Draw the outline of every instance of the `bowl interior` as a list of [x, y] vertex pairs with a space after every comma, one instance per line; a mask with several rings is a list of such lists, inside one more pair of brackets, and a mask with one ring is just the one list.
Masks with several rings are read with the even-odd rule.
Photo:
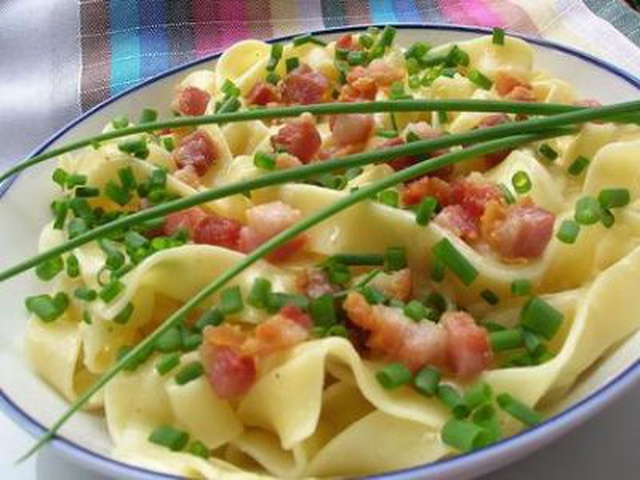
[[[0, 291], [0, 308], [4, 313], [0, 328], [0, 341], [3, 347], [0, 351], [0, 403], [14, 419], [33, 433], [41, 432], [41, 425], [50, 425], [66, 408], [67, 404], [29, 369], [23, 354], [23, 336], [27, 317], [22, 300], [42, 287], [33, 274], [27, 273], [6, 283]], [[55, 162], [49, 162], [23, 173], [0, 199], [0, 248], [3, 268], [35, 253], [40, 230], [49, 220], [49, 205], [54, 195], [54, 189], [49, 179]], [[587, 56], [580, 56], [567, 50], [544, 44], [533, 44], [537, 66], [558, 77], [571, 81], [582, 98], [596, 98], [605, 103], [637, 99], [640, 86], [640, 82], [601, 64]], [[152, 106], [165, 116], [169, 115], [169, 105], [175, 84], [190, 71], [213, 66], [215, 60], [211, 59], [161, 76], [114, 99], [90, 112], [56, 138], [49, 146], [57, 145], [98, 132], [115, 115], [128, 113], [133, 119], [142, 108]], [[62, 437], [69, 442], [57, 442], [63, 449], [73, 453], [76, 459], [96, 468], [135, 477], [146, 477], [144, 470], [132, 469], [108, 461], [111, 444], [104, 423], [100, 417], [82, 413], [75, 416], [63, 430]], [[397, 40], [404, 46], [419, 39], [434, 44], [471, 39], [479, 34], [477, 29], [404, 27], [398, 30]], [[607, 367], [586, 382], [581, 389], [573, 394], [565, 407], [576, 404], [613, 379], [632, 364], [633, 355], [616, 354], [608, 359]], [[624, 353], [640, 346], [640, 336], [626, 343]], [[452, 461], [442, 463], [437, 478], [456, 469], [445, 465]], [[435, 470], [430, 473], [424, 470], [420, 475], [422, 479], [435, 474]], [[338, 36], [339, 32], [321, 34], [328, 39]], [[597, 401], [605, 403], [606, 395], [598, 395]], [[552, 428], [542, 427], [540, 435]], [[497, 466], [498, 460], [491, 460], [492, 465]]]

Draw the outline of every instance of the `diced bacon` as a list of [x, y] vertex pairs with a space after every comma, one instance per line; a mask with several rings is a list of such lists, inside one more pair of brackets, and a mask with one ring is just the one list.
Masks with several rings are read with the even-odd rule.
[[174, 172], [173, 174], [176, 179], [194, 188], [198, 188], [201, 184], [200, 181], [200, 177], [197, 172], [193, 165], [188, 165]]
[[247, 393], [255, 382], [257, 375], [254, 359], [250, 356], [242, 354], [234, 348], [222, 346], [211, 349], [209, 354], [205, 356], [205, 368], [207, 372], [207, 377], [217, 396], [222, 399], [231, 399]]
[[336, 41], [336, 49], [345, 50], [358, 50], [358, 45], [353, 40], [353, 34], [345, 34]]
[[332, 138], [335, 145], [342, 146], [365, 143], [368, 140], [373, 130], [374, 124], [373, 116], [366, 114], [343, 114], [333, 116], [330, 123], [332, 134]]
[[388, 86], [396, 81], [400, 81], [404, 79], [405, 73], [403, 69], [393, 66], [383, 59], [374, 59], [366, 69], [367, 76], [373, 79], [378, 86]]
[[276, 314], [262, 323], [255, 329], [254, 336], [249, 338], [243, 347], [243, 352], [260, 357], [266, 356], [277, 351], [287, 349], [305, 341], [309, 335], [309, 329], [284, 315], [280, 314]]
[[239, 351], [242, 347], [248, 337], [246, 333], [242, 331], [239, 326], [226, 323], [215, 327], [206, 327], [204, 331], [204, 337], [208, 346], [221, 347], [230, 347]]
[[501, 191], [495, 184], [489, 183], [484, 183], [468, 180], [462, 180], [453, 183], [453, 203], [460, 205], [463, 208], [474, 218], [479, 219], [483, 214], [487, 205], [491, 201], [501, 201], [503, 197]]
[[[412, 156], [403, 156], [392, 159], [386, 163], [396, 171], [402, 170], [409, 167], [413, 165], [417, 162], [416, 157]], [[396, 137], [387, 140], [380, 145], [381, 149], [403, 145], [405, 144], [405, 140], [400, 137]]]
[[302, 292], [307, 296], [311, 298], [316, 298], [326, 294], [332, 294], [338, 291], [337, 287], [330, 283], [328, 276], [324, 270], [317, 268], [308, 268], [301, 272], [296, 279], [296, 283], [298, 290]]
[[375, 276], [370, 285], [380, 291], [387, 296], [391, 298], [405, 302], [411, 298], [413, 284], [412, 279], [411, 270], [407, 268], [390, 273], [381, 273]]
[[373, 78], [369, 77], [365, 68], [360, 66], [355, 66], [347, 75], [347, 84], [342, 87], [340, 91], [339, 101], [346, 102], [374, 100], [378, 89], [378, 88]]
[[291, 320], [300, 326], [310, 331], [313, 327], [313, 323], [309, 315], [303, 312], [301, 308], [295, 305], [286, 305], [282, 307], [279, 313], [285, 317]]
[[197, 224], [193, 236], [194, 243], [219, 246], [231, 249], [237, 249], [240, 236], [241, 224], [234, 220], [213, 215], [208, 215]]
[[207, 215], [203, 210], [197, 207], [192, 207], [188, 209], [168, 214], [165, 220], [164, 229], [163, 227], [164, 234], [170, 236], [176, 234], [179, 230], [183, 229], [192, 237], [198, 225]]
[[183, 115], [190, 116], [199, 116], [204, 114], [208, 103], [210, 99], [210, 94], [203, 90], [192, 86], [188, 86], [178, 91], [172, 103], [172, 109]]
[[[301, 217], [301, 212], [279, 201], [276, 201], [251, 208], [246, 212], [248, 225], [240, 230], [239, 249], [244, 252], [250, 252], [272, 237], [296, 223]], [[302, 249], [306, 243], [306, 235], [301, 235], [286, 243], [271, 253], [267, 258], [272, 261], [283, 261]]]
[[402, 201], [405, 206], [416, 205], [420, 203], [424, 198], [430, 196], [435, 197], [442, 207], [454, 203], [453, 189], [449, 183], [439, 178], [426, 176], [416, 180], [412, 181], [404, 187], [401, 193]]
[[442, 316], [441, 323], [447, 333], [447, 346], [450, 366], [456, 377], [463, 378], [470, 378], [479, 374], [490, 366], [493, 358], [493, 353], [490, 344], [487, 329], [477, 325], [472, 317], [467, 312], [447, 312]]
[[[529, 203], [525, 203], [501, 208], [494, 207], [485, 215], [492, 220], [483, 217], [483, 234], [490, 245], [506, 260], [531, 259], [539, 257], [544, 251], [552, 236], [555, 217], [552, 213]], [[502, 209], [502, 214], [494, 212]]]
[[532, 89], [524, 86], [516, 86], [513, 90], [504, 97], [511, 100], [526, 102], [535, 102], [537, 99]]
[[504, 96], [509, 94], [517, 87], [521, 87], [530, 88], [530, 85], [509, 74], [505, 72], [498, 72], [495, 78], [494, 84], [496, 90], [499, 95]]
[[198, 130], [193, 133], [185, 137], [180, 140], [178, 146], [171, 154], [172, 157], [180, 169], [188, 166], [192, 166], [199, 176], [204, 176], [209, 168], [214, 163], [218, 156], [218, 152], [216, 147], [213, 142], [204, 131]]
[[[488, 128], [509, 122], [510, 120], [506, 114], [502, 113], [497, 113], [488, 116], [482, 119], [478, 126], [479, 129]], [[507, 149], [483, 155], [486, 168], [491, 168], [499, 164], [511, 153], [512, 149]]]
[[282, 126], [277, 133], [271, 140], [273, 147], [277, 149], [284, 149], [289, 153], [296, 156], [301, 162], [306, 164], [316, 155], [320, 148], [322, 140], [313, 120], [306, 115], [301, 118], [289, 121]]
[[251, 89], [246, 96], [248, 104], [253, 105], [259, 105], [264, 106], [270, 104], [282, 102], [281, 96], [277, 87], [270, 83], [263, 81], [258, 81]]
[[434, 220], [437, 224], [448, 230], [455, 235], [469, 242], [473, 242], [479, 238], [479, 228], [477, 219], [471, 215], [461, 205], [449, 205], [437, 214]]
[[400, 310], [381, 305], [370, 306], [360, 293], [350, 293], [342, 305], [353, 324], [371, 332], [366, 343], [371, 351], [391, 361], [400, 361], [411, 370], [416, 371], [426, 364], [446, 367], [447, 355], [447, 339], [446, 332], [435, 323], [427, 321], [416, 323], [404, 316]]
[[301, 65], [283, 78], [281, 85], [281, 93], [283, 101], [288, 104], [312, 104], [321, 103], [329, 99], [329, 93], [330, 85], [328, 80], [320, 73], [314, 71], [307, 65]]
[[285, 152], [282, 152], [276, 155], [276, 169], [282, 169], [295, 168], [304, 164], [295, 156]]

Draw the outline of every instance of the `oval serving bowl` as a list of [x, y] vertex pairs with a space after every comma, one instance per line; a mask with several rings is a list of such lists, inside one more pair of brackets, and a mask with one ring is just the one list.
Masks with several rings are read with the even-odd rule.
[[[378, 476], [387, 479], [428, 479], [469, 478], [489, 472], [526, 455], [557, 438], [605, 407], [640, 380], [640, 361], [632, 355], [640, 345], [640, 335], [635, 334], [600, 364], [597, 374], [587, 376], [573, 394], [565, 409], [536, 428], [525, 431], [482, 450], [429, 464]], [[5, 314], [0, 326], [0, 407], [30, 434], [39, 435], [67, 408], [67, 403], [30, 370], [23, 355], [22, 346], [26, 316], [22, 299], [39, 288], [34, 276], [27, 274], [12, 280], [0, 289], [0, 308]], [[43, 225], [49, 221], [49, 206], [55, 190], [49, 178], [56, 162], [48, 162], [25, 172], [13, 184], [0, 186], [0, 249], [3, 253], [3, 265], [11, 264], [36, 252], [39, 233]], [[576, 50], [541, 40], [524, 37], [535, 50], [536, 64], [554, 75], [571, 81], [584, 98], [596, 98], [605, 103], [637, 99], [640, 92], [640, 80], [612, 65]], [[152, 106], [165, 116], [170, 115], [168, 103], [176, 83], [191, 71], [212, 65], [219, 55], [213, 55], [155, 77], [97, 106], [58, 132], [34, 153], [98, 132], [113, 117], [119, 114], [136, 115], [143, 107]], [[177, 477], [148, 470], [114, 460], [110, 456], [111, 443], [102, 417], [79, 412], [67, 425], [53, 442], [54, 446], [75, 461], [95, 471], [121, 478], [154, 479]], [[397, 39], [401, 46], [421, 39], [434, 44], [466, 40], [491, 31], [479, 28], [433, 25], [406, 25], [398, 25]], [[351, 27], [313, 32], [323, 38], [332, 39], [347, 31], [356, 31], [366, 27]]]

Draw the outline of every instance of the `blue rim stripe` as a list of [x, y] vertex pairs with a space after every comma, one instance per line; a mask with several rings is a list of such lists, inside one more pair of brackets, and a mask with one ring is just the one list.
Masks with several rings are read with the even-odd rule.
[[[521, 444], [530, 444], [540, 446], [536, 438], [542, 430], [556, 426], [560, 428], [582, 413], [591, 415], [604, 405], [596, 403], [596, 399], [605, 393], [615, 398], [619, 397], [640, 379], [640, 360], [637, 361], [596, 391], [561, 413], [547, 420], [537, 427], [525, 430], [481, 450], [434, 462], [426, 465], [400, 470], [369, 478], [389, 480], [399, 480], [406, 475], [426, 475], [450, 466], [460, 465], [489, 454], [498, 455], [502, 451], [516, 448]], [[153, 480], [176, 479], [180, 478], [124, 463], [91, 451], [57, 434], [52, 441], [53, 446], [70, 456], [75, 456], [86, 465], [90, 464], [95, 468], [99, 466], [112, 474], [123, 475], [135, 474], [137, 478]], [[192, 67], [208, 62], [220, 56], [220, 52], [190, 62], [157, 75], [95, 106], [76, 119], [72, 121], [50, 137], [32, 153], [30, 157], [40, 154], [48, 148], [57, 140], [81, 122], [117, 100], [159, 80]], [[610, 63], [576, 49], [546, 40], [521, 34], [510, 34], [539, 46], [564, 53], [579, 58], [620, 78], [640, 90], [640, 79]], [[0, 408], [26, 431], [34, 436], [43, 434], [47, 429], [22, 409], [0, 388]], [[490, 34], [492, 29], [457, 25], [426, 24], [399, 24], [394, 26], [399, 29], [443, 30], [483, 34]], [[354, 25], [309, 32], [316, 35], [357, 31], [372, 25]], [[17, 177], [15, 177], [0, 186], [0, 198], [5, 194]], [[271, 39], [270, 42], [279, 42], [291, 40], [295, 35], [289, 35]]]

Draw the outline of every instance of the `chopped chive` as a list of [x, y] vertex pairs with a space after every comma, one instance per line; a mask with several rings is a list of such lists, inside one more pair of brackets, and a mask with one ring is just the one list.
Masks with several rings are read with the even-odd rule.
[[97, 292], [89, 287], [84, 286], [77, 288], [74, 292], [74, 297], [80, 300], [89, 302], [94, 301], [97, 297]]
[[275, 70], [282, 56], [283, 48], [282, 44], [275, 43], [271, 47], [270, 57], [267, 64], [266, 68], [269, 72]]
[[137, 158], [144, 159], [148, 157], [149, 151], [147, 146], [147, 142], [145, 138], [141, 136], [134, 136], [136, 137], [127, 138], [118, 143], [118, 148], [121, 152], [133, 155]]
[[139, 120], [139, 124], [151, 123], [156, 121], [158, 117], [158, 113], [156, 110], [149, 108], [144, 108], [141, 112]]
[[261, 309], [265, 309], [267, 306], [269, 296], [272, 290], [272, 285], [269, 280], [264, 278], [258, 277], [254, 281], [250, 291], [247, 297], [247, 303], [251, 306]]
[[364, 65], [367, 61], [367, 56], [366, 52], [362, 51], [350, 51], [347, 56], [347, 63], [352, 66]]
[[173, 353], [164, 356], [159, 359], [155, 364], [155, 368], [157, 373], [162, 376], [166, 374], [172, 370], [179, 365], [180, 361], [180, 353]]
[[465, 418], [470, 414], [470, 410], [464, 399], [456, 389], [450, 385], [440, 384], [437, 389], [437, 396], [452, 412], [456, 418], [460, 419]]
[[452, 49], [447, 53], [444, 64], [450, 67], [463, 66], [468, 66], [470, 62], [470, 58], [468, 53], [461, 49], [458, 45], [454, 45]]
[[474, 384], [467, 388], [464, 394], [464, 400], [468, 407], [472, 410], [481, 405], [487, 402], [489, 402], [493, 394], [491, 386], [485, 382], [480, 381]]
[[404, 87], [404, 84], [400, 81], [395, 81], [390, 85], [389, 92], [389, 98], [392, 100], [396, 100], [407, 99], [412, 98], [411, 95], [406, 94]]
[[351, 51], [347, 49], [337, 48], [335, 50], [335, 57], [337, 60], [346, 61], [350, 52]]
[[443, 442], [463, 452], [473, 451], [487, 446], [491, 441], [491, 434], [485, 429], [471, 422], [457, 419], [452, 419], [445, 424], [441, 431], [441, 437]]
[[66, 199], [58, 199], [53, 202], [51, 206], [55, 218], [54, 219], [53, 228], [60, 231], [63, 227], [66, 220], [69, 209], [69, 201]]
[[233, 96], [228, 96], [216, 110], [216, 113], [231, 113], [237, 111], [241, 106], [241, 104], [237, 97]]
[[272, 71], [267, 74], [265, 78], [265, 81], [273, 85], [277, 85], [281, 78], [280, 77], [277, 73]]
[[125, 247], [129, 251], [135, 251], [147, 247], [150, 243], [149, 239], [142, 235], [134, 231], [129, 231], [125, 233], [124, 240]]
[[528, 294], [531, 292], [532, 286], [530, 281], [526, 279], [517, 279], [511, 282], [511, 293], [516, 296], [523, 296]]
[[192, 351], [200, 347], [203, 341], [203, 335], [199, 332], [195, 332], [185, 328], [182, 331], [182, 347], [185, 352]]
[[70, 240], [89, 231], [89, 228], [85, 219], [81, 218], [73, 218], [68, 225], [68, 233]]
[[492, 36], [492, 43], [496, 45], [504, 45], [505, 41], [505, 32], [502, 28], [496, 27], [493, 29]]
[[522, 331], [518, 329], [505, 329], [503, 330], [494, 331], [489, 334], [489, 338], [493, 352], [498, 352], [515, 349], [521, 347], [524, 341]]
[[123, 266], [125, 262], [125, 257], [123, 253], [117, 248], [116, 243], [110, 240], [104, 238], [99, 240], [98, 239], [98, 244], [101, 249], [106, 255], [106, 260], [105, 264], [107, 268], [112, 271], [116, 270]]
[[80, 265], [77, 257], [72, 253], [67, 257], [66, 262], [66, 271], [67, 275], [71, 278], [77, 278], [80, 274]]
[[93, 187], [89, 187], [86, 186], [82, 187], [77, 187], [74, 192], [75, 196], [79, 198], [91, 198], [96, 197], [100, 195], [100, 191], [99, 188]]
[[175, 141], [173, 137], [169, 136], [166, 136], [162, 138], [162, 145], [167, 152], [172, 152], [175, 148]]
[[431, 47], [427, 44], [423, 42], [415, 42], [406, 50], [405, 54], [405, 58], [410, 59], [419, 59], [426, 55]]
[[234, 286], [225, 289], [221, 291], [220, 296], [220, 303], [219, 307], [222, 313], [226, 315], [236, 314], [242, 311], [244, 307], [240, 288], [238, 286]]
[[617, 208], [623, 207], [629, 204], [630, 200], [630, 193], [628, 189], [624, 188], [610, 188], [608, 189], [602, 189], [598, 196], [598, 201], [602, 208], [606, 209]]
[[258, 168], [269, 171], [275, 170], [276, 166], [276, 159], [275, 155], [260, 151], [257, 151], [254, 156], [254, 165]]
[[556, 234], [556, 237], [562, 242], [568, 244], [573, 244], [576, 240], [580, 231], [580, 225], [576, 222], [572, 220], [564, 220], [561, 225]]
[[474, 266], [463, 256], [447, 238], [444, 238], [434, 246], [432, 250], [433, 257], [437, 259], [453, 272], [464, 284], [468, 286], [477, 278], [478, 272]]
[[407, 261], [406, 252], [404, 247], [388, 247], [385, 253], [385, 261], [384, 266], [387, 271], [395, 271], [403, 269], [407, 267]]
[[359, 292], [364, 296], [368, 303], [372, 305], [384, 303], [388, 299], [385, 295], [377, 289], [371, 286], [364, 286]]
[[305, 34], [294, 38], [293, 41], [293, 45], [296, 47], [303, 45], [307, 43], [312, 43], [321, 46], [326, 46], [327, 44], [323, 41], [315, 37], [311, 34]]
[[600, 220], [603, 225], [607, 228], [610, 228], [615, 222], [615, 217], [613, 213], [609, 210], [604, 208], [601, 212], [601, 216]]
[[498, 186], [500, 189], [504, 199], [506, 203], [511, 205], [516, 203], [516, 200], [513, 194], [509, 188], [504, 184], [499, 182]]
[[385, 256], [380, 254], [358, 254], [341, 253], [332, 255], [329, 259], [330, 261], [352, 266], [383, 266], [385, 261]]
[[347, 283], [351, 280], [351, 273], [346, 265], [338, 262], [333, 261], [328, 263], [328, 265], [326, 269], [328, 274], [329, 280], [332, 284], [339, 285], [343, 285]]
[[430, 269], [430, 278], [435, 282], [440, 282], [444, 280], [445, 272], [445, 264], [439, 259], [434, 257], [431, 264]]
[[389, 390], [395, 389], [411, 381], [412, 376], [410, 371], [406, 366], [401, 363], [390, 363], [376, 372], [375, 376], [377, 380], [384, 389]]
[[155, 347], [159, 352], [166, 353], [171, 353], [182, 349], [182, 336], [180, 331], [177, 327], [169, 329], [165, 332], [157, 339], [155, 343]]
[[78, 174], [72, 173], [74, 174], [68, 174], [66, 182], [67, 186], [68, 189], [72, 189], [79, 186], [85, 185], [87, 181], [87, 176], [82, 174]]
[[495, 293], [488, 289], [485, 289], [480, 292], [480, 296], [490, 305], [497, 305], [499, 302], [499, 298]]
[[551, 340], [561, 326], [563, 318], [563, 314], [547, 302], [539, 297], [532, 297], [524, 306], [520, 315], [520, 322], [522, 326], [527, 328], [531, 331], [540, 335], [546, 339]]
[[209, 449], [203, 442], [196, 440], [187, 447], [186, 452], [206, 460], [210, 458], [211, 454]]
[[90, 314], [88, 311], [84, 311], [82, 317], [83, 322], [89, 325], [93, 324], [92, 323], [92, 319]]
[[123, 283], [116, 279], [117, 280], [112, 280], [104, 286], [103, 286], [98, 295], [103, 302], [109, 303], [113, 300], [124, 290], [125, 286]]
[[571, 164], [568, 168], [568, 173], [574, 176], [578, 176], [588, 167], [590, 163], [589, 159], [583, 156], [578, 156]]
[[540, 338], [535, 334], [525, 329], [524, 328], [522, 334], [524, 341], [524, 345], [526, 349], [534, 358], [538, 358], [546, 351], [546, 347]]
[[269, 295], [267, 303], [267, 313], [278, 313], [284, 306], [293, 305], [306, 310], [309, 306], [309, 300], [306, 296], [298, 294], [290, 294], [279, 292], [274, 292]]
[[57, 184], [63, 189], [65, 188], [67, 183], [68, 173], [63, 168], [57, 167], [54, 171], [52, 175], [52, 180]]
[[438, 118], [440, 125], [448, 123], [449, 119], [448, 118], [448, 113], [445, 111], [438, 111]]
[[114, 117], [111, 122], [113, 128], [117, 130], [125, 128], [129, 125], [129, 120], [127, 116], [123, 115], [119, 115], [119, 116]]
[[439, 314], [444, 313], [447, 309], [447, 301], [443, 295], [437, 292], [430, 292], [424, 300], [424, 304], [434, 310]]
[[134, 310], [134, 305], [129, 301], [126, 306], [113, 318], [113, 322], [119, 324], [127, 324]]
[[425, 318], [427, 314], [427, 308], [420, 302], [416, 300], [413, 300], [406, 304], [403, 309], [403, 313], [408, 317], [417, 322], [418, 322]]
[[472, 70], [468, 72], [467, 77], [472, 83], [481, 88], [487, 90], [491, 89], [493, 82], [487, 77], [478, 70]]
[[491, 442], [499, 440], [502, 436], [501, 429], [496, 410], [491, 404], [487, 403], [478, 407], [473, 413], [471, 418], [473, 423], [487, 430], [491, 435]]
[[416, 211], [416, 223], [419, 225], [424, 226], [428, 225], [438, 205], [437, 199], [433, 197], [425, 197], [421, 202], [418, 207]]
[[334, 301], [332, 294], [326, 294], [311, 300], [309, 304], [309, 312], [313, 320], [314, 325], [321, 327], [329, 328], [330, 327], [337, 323]]
[[409, 76], [408, 82], [410, 89], [415, 90], [421, 87], [421, 81], [420, 77], [416, 74]]
[[417, 391], [427, 396], [433, 396], [437, 393], [437, 389], [440, 381], [441, 375], [438, 369], [431, 367], [425, 367], [419, 371], [413, 380], [413, 384]]
[[152, 443], [165, 447], [172, 451], [181, 451], [187, 444], [189, 440], [189, 436], [187, 432], [179, 430], [167, 425], [164, 425], [157, 428], [149, 435], [148, 440]]
[[287, 58], [285, 63], [286, 67], [286, 72], [289, 73], [299, 67], [300, 63], [298, 58], [296, 57]]
[[183, 366], [175, 376], [175, 380], [176, 384], [180, 385], [184, 385], [200, 377], [204, 374], [204, 368], [201, 362], [197, 361], [193, 361]]
[[496, 400], [501, 409], [502, 409], [527, 426], [534, 426], [539, 424], [542, 420], [540, 414], [534, 410], [507, 393], [504, 393], [497, 396]]
[[37, 316], [42, 322], [49, 323], [55, 321], [65, 312], [69, 302], [68, 297], [63, 293], [59, 293], [52, 297], [46, 294], [27, 297], [25, 301], [25, 305], [28, 311]]
[[515, 190], [519, 194], [524, 194], [530, 191], [532, 187], [532, 184], [528, 174], [522, 170], [515, 173], [512, 177], [512, 184]]
[[553, 161], [558, 158], [558, 154], [556, 150], [552, 148], [549, 144], [545, 143], [543, 143], [539, 146], [538, 150], [541, 155], [545, 157], [545, 159], [549, 161]]
[[[410, 79], [412, 78], [417, 79], [419, 86], [420, 79], [417, 73], [419, 73], [421, 69], [419, 62], [416, 58], [407, 58], [405, 66]], [[410, 87], [414, 89], [414, 86], [410, 83]]]
[[381, 36], [379, 42], [384, 47], [390, 47], [393, 43], [396, 33], [396, 29], [390, 25], [386, 25], [382, 31]]
[[598, 200], [592, 197], [582, 197], [577, 201], [574, 214], [574, 219], [578, 224], [585, 225], [591, 225], [597, 223], [600, 219], [602, 215], [602, 209]]
[[118, 176], [120, 180], [122, 187], [126, 190], [134, 190], [137, 186], [135, 175], [131, 167], [126, 167], [118, 170]]
[[221, 324], [224, 320], [224, 316], [220, 310], [215, 308], [213, 308], [204, 312], [198, 319], [195, 324], [195, 327], [201, 331], [208, 326], [217, 326]]
[[395, 190], [389, 189], [383, 191], [378, 194], [378, 201], [383, 204], [392, 207], [397, 207], [399, 203], [399, 193]]
[[58, 256], [48, 260], [37, 265], [35, 272], [39, 279], [44, 281], [48, 281], [52, 279], [60, 273], [64, 268], [64, 262], [62, 257]]
[[399, 133], [395, 130], [386, 130], [378, 129], [380, 130], [376, 130], [375, 135], [380, 137], [387, 138], [395, 138], [399, 136]]
[[481, 323], [487, 331], [491, 333], [508, 330], [504, 326], [496, 322], [489, 320], [485, 320]]
[[222, 93], [229, 97], [237, 97], [239, 96], [241, 92], [239, 88], [232, 81], [228, 79], [225, 79], [221, 88]]
[[111, 180], [109, 180], [105, 186], [105, 192], [106, 196], [120, 206], [124, 206], [128, 204], [131, 199], [131, 194], [125, 189]]
[[369, 49], [373, 45], [374, 41], [371, 35], [366, 34], [363, 34], [359, 35], [358, 40], [359, 46], [365, 49]]

